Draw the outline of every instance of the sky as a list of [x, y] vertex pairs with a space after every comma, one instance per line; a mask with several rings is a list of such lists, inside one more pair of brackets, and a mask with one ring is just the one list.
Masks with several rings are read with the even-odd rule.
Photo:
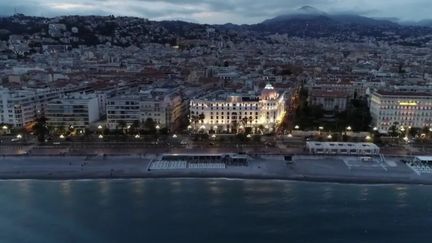
[[50, 17], [64, 15], [100, 15], [133, 16], [147, 18], [153, 20], [181, 20], [200, 23], [217, 24], [229, 23], [242, 24], [253, 24], [283, 14], [290, 13], [303, 6], [307, 5], [330, 13], [349, 12], [371, 17], [395, 17], [405, 21], [416, 21], [431, 18], [432, 0], [162, 0], [43, 0], [0, 0], [0, 16], [11, 15], [16, 11], [28, 15]]

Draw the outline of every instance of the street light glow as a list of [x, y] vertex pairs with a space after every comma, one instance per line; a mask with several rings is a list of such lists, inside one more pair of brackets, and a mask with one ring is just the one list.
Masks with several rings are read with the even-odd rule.
[[7, 130], [9, 128], [5, 125], [3, 125], [2, 128], [3, 130]]
[[160, 126], [158, 125], [157, 124], [155, 128], [158, 130], [160, 129]]
[[299, 130], [300, 127], [297, 125], [294, 127], [296, 130]]
[[348, 126], [346, 129], [349, 131], [351, 131], [352, 130], [351, 126]]
[[177, 135], [175, 134], [171, 137], [176, 138], [177, 138]]
[[98, 136], [99, 139], [103, 139], [104, 136], [102, 134]]
[[20, 135], [19, 133], [16, 137], [17, 139], [21, 139], [22, 137], [21, 133]]
[[101, 124], [100, 126], [99, 124], [98, 129], [102, 129], [103, 128]]
[[325, 127], [321, 126], [320, 125], [319, 130], [323, 130], [324, 128]]
[[138, 134], [134, 136], [136, 137], [134, 138], [139, 139], [140, 137], [140, 135]]
[[59, 137], [60, 139], [64, 139], [65, 137], [62, 133]]

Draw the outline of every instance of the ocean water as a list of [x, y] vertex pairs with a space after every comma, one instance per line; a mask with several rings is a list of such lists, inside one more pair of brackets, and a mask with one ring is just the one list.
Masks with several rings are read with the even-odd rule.
[[432, 186], [380, 185], [350, 185], [277, 181], [197, 179], [152, 179], [150, 180], [100, 180], [78, 181], [37, 181], [33, 180], [13, 181], [0, 181], [0, 243], [58, 243], [77, 242], [81, 243], [154, 242], [213, 242], [217, 243], [242, 242], [389, 242], [432, 242]]

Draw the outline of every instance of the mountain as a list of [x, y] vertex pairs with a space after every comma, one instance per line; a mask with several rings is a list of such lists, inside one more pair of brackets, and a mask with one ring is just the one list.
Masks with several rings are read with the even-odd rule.
[[401, 26], [391, 21], [383, 19], [376, 19], [349, 13], [328, 13], [309, 6], [305, 6], [291, 13], [266, 20], [261, 23], [252, 26], [252, 30], [273, 33], [285, 33], [296, 36], [307, 37], [320, 37], [341, 36], [354, 34], [362, 36], [367, 35], [373, 36], [380, 35], [382, 31], [399, 29]]

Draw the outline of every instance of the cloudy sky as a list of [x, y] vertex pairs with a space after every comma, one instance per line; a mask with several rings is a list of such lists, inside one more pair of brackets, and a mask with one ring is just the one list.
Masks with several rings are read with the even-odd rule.
[[0, 15], [11, 15], [16, 11], [27, 15], [46, 16], [70, 15], [75, 14], [85, 15], [94, 14], [98, 15], [135, 16], [158, 20], [173, 19], [212, 24], [227, 23], [247, 24], [260, 22], [265, 19], [271, 18], [278, 15], [291, 12], [305, 5], [309, 5], [327, 12], [353, 12], [372, 17], [396, 17], [402, 20], [418, 20], [431, 18], [432, 0], [165, 0], [161, 1], [157, 0], [0, 0]]

